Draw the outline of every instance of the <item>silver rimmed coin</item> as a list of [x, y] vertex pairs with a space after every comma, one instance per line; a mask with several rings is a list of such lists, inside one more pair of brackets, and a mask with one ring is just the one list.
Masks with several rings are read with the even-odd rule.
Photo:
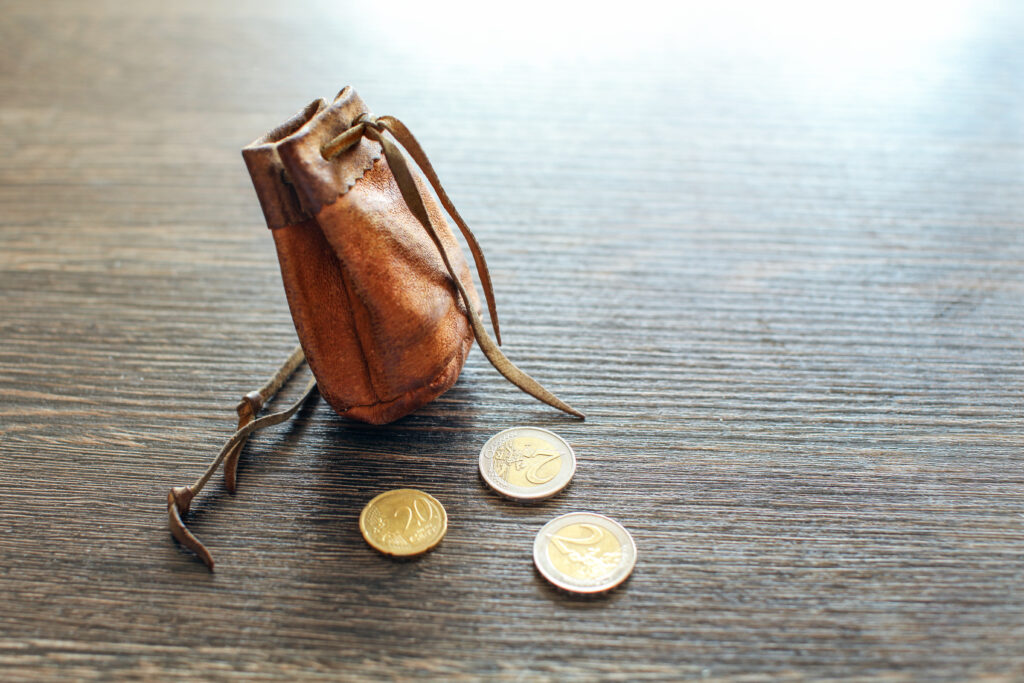
[[479, 464], [481, 476], [492, 489], [505, 496], [523, 502], [541, 500], [554, 495], [566, 487], [575, 473], [576, 461], [573, 450], [565, 440], [548, 430], [532, 427], [514, 427], [500, 432], [488, 440], [481, 450]]
[[546, 524], [536, 536], [533, 550], [534, 562], [539, 572], [556, 587], [578, 594], [595, 594], [611, 590], [625, 581], [634, 569], [637, 555], [635, 543], [626, 529], [610, 518], [595, 513], [577, 512], [558, 517]]

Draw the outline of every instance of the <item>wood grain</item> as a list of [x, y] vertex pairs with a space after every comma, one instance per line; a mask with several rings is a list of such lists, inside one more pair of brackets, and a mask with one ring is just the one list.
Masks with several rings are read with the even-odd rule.
[[[789, 2], [670, 10], [642, 2], [626, 15], [591, 7], [585, 14], [547, 6], [284, 4], [4, 2], [0, 32], [0, 665], [2, 679], [407, 679], [587, 680], [1024, 679], [1024, 370], [1024, 42], [1024, 11], [1015, 3], [955, 3], [912, 11], [876, 3], [847, 9]], [[509, 357], [590, 417], [582, 424], [530, 400], [498, 377], [476, 350], [454, 389], [414, 415], [382, 429], [340, 420], [321, 401], [245, 448], [235, 497], [216, 482], [199, 498], [189, 524], [219, 558], [214, 575], [171, 540], [162, 508], [168, 488], [193, 481], [231, 431], [233, 403], [270, 374], [295, 342], [272, 246], [239, 154], [240, 147], [316, 96], [328, 96], [350, 83], [378, 112], [400, 116], [416, 134], [489, 256]], [[606, 599], [578, 600], [551, 590], [531, 567], [530, 541], [548, 518], [580, 508], [609, 514], [633, 531], [640, 552], [636, 575]], [[486, 490], [474, 469], [479, 448], [490, 435], [518, 423], [551, 428], [572, 442], [581, 463], [571, 488], [540, 506], [512, 506]], [[369, 550], [356, 529], [359, 510], [377, 492], [410, 484], [433, 493], [448, 509], [451, 529], [439, 549], [416, 562], [393, 563]]]

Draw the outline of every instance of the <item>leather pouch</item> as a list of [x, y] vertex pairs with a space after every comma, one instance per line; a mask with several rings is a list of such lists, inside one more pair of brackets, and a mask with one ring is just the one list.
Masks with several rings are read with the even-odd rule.
[[467, 262], [437, 200], [431, 194], [419, 167], [428, 177], [443, 204], [463, 232], [474, 255], [497, 336], [497, 319], [485, 262], [474, 237], [450, 203], [420, 147], [402, 123], [391, 117], [374, 117], [356, 93], [348, 86], [330, 103], [317, 99], [282, 125], [245, 147], [242, 152], [277, 250], [286, 295], [299, 339], [322, 396], [340, 415], [375, 424], [389, 423], [433, 400], [456, 382], [475, 336], [489, 359], [511, 381], [541, 400], [577, 416], [583, 417], [512, 365], [488, 336], [480, 320], [479, 303]]

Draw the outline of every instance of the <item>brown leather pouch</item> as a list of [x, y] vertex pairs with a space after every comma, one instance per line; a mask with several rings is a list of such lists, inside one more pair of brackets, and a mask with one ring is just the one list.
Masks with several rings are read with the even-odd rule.
[[575, 415], [580, 415], [512, 365], [488, 336], [480, 320], [479, 303], [468, 265], [441, 209], [416, 166], [426, 173], [440, 200], [462, 230], [474, 255], [497, 334], [497, 323], [486, 265], [475, 239], [451, 205], [415, 138], [393, 117], [374, 117], [356, 93], [347, 86], [331, 104], [316, 100], [284, 124], [245, 147], [242, 151], [275, 243], [289, 306], [303, 351], [323, 396], [340, 415], [376, 424], [392, 422], [432, 400], [455, 384], [475, 336], [489, 359], [506, 377], [537, 398]]

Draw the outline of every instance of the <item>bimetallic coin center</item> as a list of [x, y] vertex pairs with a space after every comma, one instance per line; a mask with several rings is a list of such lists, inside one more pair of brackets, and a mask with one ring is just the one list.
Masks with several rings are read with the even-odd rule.
[[569, 577], [588, 582], [606, 579], [614, 573], [622, 560], [622, 548], [615, 536], [596, 524], [576, 523], [564, 527], [555, 532], [547, 532], [548, 543], [547, 550], [548, 558], [557, 570]]
[[554, 445], [542, 439], [534, 437], [516, 437], [507, 441], [496, 449], [492, 461], [496, 474], [512, 485], [527, 488], [542, 486], [555, 478], [561, 470], [563, 458]]

